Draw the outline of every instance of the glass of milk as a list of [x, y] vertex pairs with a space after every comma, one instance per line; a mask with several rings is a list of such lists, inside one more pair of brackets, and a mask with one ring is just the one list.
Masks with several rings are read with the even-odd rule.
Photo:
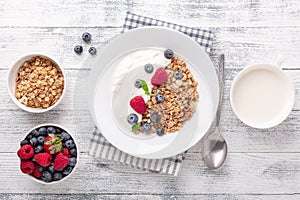
[[282, 56], [278, 55], [272, 64], [257, 64], [246, 68], [237, 75], [233, 81], [230, 92], [230, 101], [233, 111], [240, 120], [251, 127], [264, 129], [273, 127], [279, 124], [285, 120], [291, 111], [295, 100], [295, 90], [291, 80], [283, 71], [280, 67], [283, 60]]

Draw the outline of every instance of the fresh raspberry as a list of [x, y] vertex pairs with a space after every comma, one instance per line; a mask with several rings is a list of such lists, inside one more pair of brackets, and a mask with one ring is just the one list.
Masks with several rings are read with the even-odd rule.
[[63, 148], [62, 152], [63, 154], [64, 155], [69, 158], [71, 158], [72, 157], [69, 152], [69, 149], [67, 148]]
[[32, 161], [28, 160], [21, 160], [21, 162], [20, 167], [22, 172], [26, 174], [29, 174], [33, 172], [35, 167], [34, 168], [34, 163]]
[[138, 96], [134, 97], [132, 100], [131, 98], [130, 105], [137, 113], [141, 114], [145, 114], [146, 112], [146, 108], [147, 108], [144, 100], [142, 96]]
[[64, 155], [63, 153], [59, 153], [56, 157], [54, 161], [54, 169], [58, 171], [60, 171], [66, 167], [69, 163], [69, 158]]
[[158, 68], [153, 76], [151, 80], [151, 84], [155, 86], [158, 86], [164, 83], [168, 80], [168, 75], [164, 68]]
[[36, 178], [40, 178], [41, 176], [41, 171], [39, 169], [38, 165], [36, 164], [32, 173], [32, 175]]
[[17, 154], [19, 158], [24, 159], [30, 159], [34, 154], [34, 150], [32, 146], [28, 144], [27, 144], [23, 146], [18, 150]]
[[40, 165], [44, 167], [46, 167], [50, 165], [52, 160], [52, 158], [51, 154], [45, 152], [43, 153], [39, 153], [34, 156], [35, 161]]

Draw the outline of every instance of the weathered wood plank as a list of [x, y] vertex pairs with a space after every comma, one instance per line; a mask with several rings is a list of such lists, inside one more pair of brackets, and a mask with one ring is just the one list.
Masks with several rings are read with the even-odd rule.
[[300, 17], [299, 15], [300, 7], [299, 1], [293, 0], [280, 1], [264, 0], [265, 1], [256, 0], [250, 1], [246, 0], [238, 1], [239, 0], [229, 1], [218, 0], [191, 1], [171, 0], [165, 1], [129, 0], [107, 1], [97, 0], [89, 1], [81, 0], [65, 1], [61, 0], [51, 1], [44, 1], [40, 0], [34, 1], [19, 0], [19, 1], [2, 0], [0, 4], [0, 24], [4, 26], [33, 26], [37, 27], [46, 26], [72, 27], [77, 26], [83, 27], [94, 26], [112, 26], [121, 25], [125, 16], [125, 11], [130, 10], [142, 14], [167, 20], [198, 26], [243, 26], [246, 24], [249, 26], [289, 26], [298, 24]]
[[[87, 49], [91, 46], [99, 47], [98, 55], [109, 40], [120, 33], [121, 27], [111, 28], [108, 27], [104, 28], [55, 28], [51, 27], [37, 28], [20, 28], [0, 27], [0, 32], [6, 34], [0, 34], [0, 68], [9, 68], [21, 55], [33, 52], [43, 52], [52, 56], [61, 63], [64, 68], [81, 68], [86, 59], [92, 61], [96, 58], [88, 54]], [[282, 67], [289, 68], [300, 68], [299, 62], [300, 52], [300, 39], [298, 36], [300, 32], [300, 27], [226, 27], [222, 28], [216, 28], [216, 40], [213, 47], [215, 54], [224, 53], [226, 57], [226, 68], [243, 68], [254, 63], [262, 63], [271, 62], [273, 58], [279, 53], [283, 54], [285, 60]], [[91, 45], [84, 44], [80, 38], [81, 34], [88, 30], [92, 35], [92, 40]], [[78, 55], [73, 52], [73, 47], [78, 44], [83, 44], [84, 50], [83, 55]]]
[[0, 194], [0, 198], [3, 200], [7, 200], [11, 199], [16, 200], [20, 200], [29, 199], [34, 200], [43, 199], [47, 195], [47, 198], [51, 199], [62, 200], [100, 200], [98, 199], [105, 200], [109, 199], [122, 200], [134, 200], [138, 199], [145, 200], [175, 200], [179, 199], [196, 200], [212, 200], [210, 199], [219, 200], [229, 199], [240, 200], [287, 200], [285, 199], [294, 200], [299, 200], [300, 196], [299, 194], [283, 195], [261, 195], [257, 194], [251, 195], [250, 194], [242, 195], [227, 194], [223, 195], [214, 194], [200, 195], [197, 194], [193, 195], [178, 195], [174, 194], [170, 195], [163, 194], [155, 195], [147, 195], [139, 194], [141, 195], [123, 194], [70, 194], [30, 194]]
[[174, 177], [141, 171], [115, 163], [100, 163], [85, 154], [81, 155], [79, 164], [77, 169], [72, 176], [63, 183], [48, 186], [42, 185], [33, 181], [21, 173], [19, 169], [19, 160], [15, 153], [0, 153], [1, 167], [0, 179], [5, 183], [0, 188], [0, 193], [36, 193], [55, 194], [59, 193], [68, 194], [77, 193], [116, 194], [132, 194], [136, 195], [143, 194], [188, 194], [192, 195], [197, 194], [293, 194], [299, 192], [298, 184], [300, 180], [300, 153], [229, 153], [228, 158], [224, 166], [220, 169], [216, 171], [210, 171], [205, 168], [200, 160], [199, 153], [190, 154], [186, 160], [178, 177]]

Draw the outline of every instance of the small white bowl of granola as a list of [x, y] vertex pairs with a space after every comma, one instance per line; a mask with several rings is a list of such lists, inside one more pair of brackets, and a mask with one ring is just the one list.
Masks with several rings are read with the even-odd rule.
[[61, 101], [64, 96], [65, 92], [66, 85], [65, 76], [64, 72], [60, 65], [50, 57], [43, 54], [36, 53], [32, 53], [21, 57], [22, 58], [18, 59], [10, 69], [8, 73], [8, 91], [10, 96], [13, 101], [17, 106], [25, 111], [33, 113], [41, 113], [46, 112], [52, 109], [58, 105]]

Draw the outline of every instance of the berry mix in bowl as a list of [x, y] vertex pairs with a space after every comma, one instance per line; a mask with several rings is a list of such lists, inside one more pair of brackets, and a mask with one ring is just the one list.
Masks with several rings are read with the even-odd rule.
[[[183, 127], [185, 122], [191, 118], [196, 111], [196, 105], [200, 96], [197, 90], [198, 81], [197, 83], [194, 78], [185, 61], [174, 54], [172, 50], [168, 49], [164, 51], [164, 57], [171, 61], [165, 66], [160, 66], [155, 70], [152, 64], [148, 63], [144, 65], [144, 73], [150, 74], [153, 73], [151, 80], [136, 79], [133, 84], [137, 90], [144, 90], [144, 95], [137, 95], [132, 97], [129, 103], [130, 107], [133, 109], [134, 113], [130, 113], [127, 117], [127, 121], [130, 125], [132, 130], [135, 134], [144, 133], [148, 134], [155, 133], [159, 136], [163, 136], [167, 133], [179, 131]], [[148, 85], [147, 82], [151, 82]]]
[[75, 169], [77, 165], [79, 152], [78, 150], [78, 146], [74, 138], [66, 129], [59, 125], [53, 124], [42, 124], [30, 130], [24, 139], [20, 143], [20, 147], [17, 154], [20, 159], [20, 168], [23, 173], [28, 175], [38, 182], [47, 184], [52, 183], [56, 183], [62, 180], [64, 180], [72, 174]]

